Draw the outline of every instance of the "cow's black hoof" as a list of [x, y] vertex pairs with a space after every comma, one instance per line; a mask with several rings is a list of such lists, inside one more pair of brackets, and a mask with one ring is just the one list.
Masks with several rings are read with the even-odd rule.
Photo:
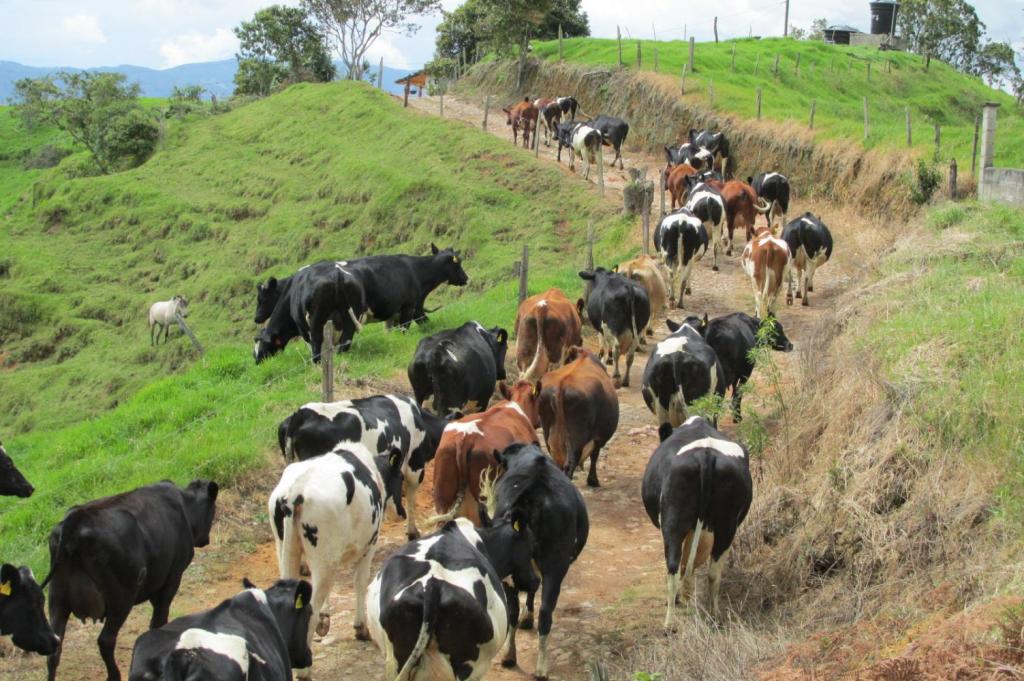
[[799, 291], [797, 291], [795, 295], [796, 298], [799, 299], [802, 297], [802, 293]]
[[329, 633], [331, 624], [329, 615], [322, 613], [319, 618], [315, 631], [318, 636], [323, 637]]
[[809, 285], [808, 284], [807, 290], [808, 292], [812, 292], [814, 291], [813, 286]]
[[803, 301], [802, 302], [802, 306], [809, 306], [809, 301], [807, 297], [804, 297]]
[[592, 479], [588, 477], [587, 482], [588, 487], [596, 488], [600, 488], [600, 484], [597, 478]]
[[613, 363], [611, 358], [609, 358], [605, 360], [605, 364], [608, 366], [612, 366]]
[[501, 660], [501, 666], [505, 668], [515, 668], [517, 665], [517, 660], [514, 656], [513, 658], [505, 658]]
[[419, 539], [421, 535], [418, 531], [414, 532], [407, 532], [407, 539], [410, 541], [414, 541]]
[[310, 577], [311, 573], [309, 568], [305, 563], [300, 564], [299, 573], [300, 571], [300, 576], [305, 577]]
[[518, 629], [526, 631], [532, 630], [534, 625], [532, 618], [528, 618], [520, 621], [518, 625]]
[[533, 680], [534, 681], [548, 681], [548, 677], [546, 676], [539, 675], [535, 673], [530, 676]]
[[645, 331], [646, 336], [651, 337], [655, 336], [654, 335], [653, 329], [649, 328]]
[[368, 629], [365, 625], [354, 626], [355, 632], [355, 636], [356, 640], [363, 641], [369, 641], [371, 640]]
[[679, 301], [676, 305], [676, 309], [683, 310], [685, 309], [682, 301]]
[[685, 290], [685, 294], [690, 295], [692, 294], [691, 288], [688, 285]]
[[713, 265], [712, 270], [713, 271], [717, 272], [719, 271], [719, 267], [717, 265]]

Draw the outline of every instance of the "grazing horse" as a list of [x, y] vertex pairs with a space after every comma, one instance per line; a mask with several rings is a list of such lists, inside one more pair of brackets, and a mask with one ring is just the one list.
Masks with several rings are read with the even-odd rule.
[[[151, 337], [151, 346], [159, 342], [160, 332], [164, 332], [164, 342], [166, 343], [168, 338], [170, 325], [175, 322], [177, 316], [188, 317], [188, 302], [183, 296], [175, 295], [171, 300], [154, 303], [149, 309], [148, 321]], [[155, 338], [153, 332], [156, 328]]]
[[523, 144], [524, 148], [529, 148], [530, 142], [529, 143], [531, 127], [535, 130], [538, 118], [538, 109], [527, 97], [522, 101], [510, 107], [505, 107], [502, 109], [507, 115], [507, 125], [511, 126], [513, 131], [513, 142], [515, 146], [518, 142], [518, 132], [521, 126], [523, 131]]

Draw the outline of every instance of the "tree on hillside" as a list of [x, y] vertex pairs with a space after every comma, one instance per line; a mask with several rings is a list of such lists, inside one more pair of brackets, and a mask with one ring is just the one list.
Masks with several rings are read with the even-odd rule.
[[825, 31], [828, 26], [828, 21], [824, 18], [819, 18], [812, 21], [809, 32], [807, 36], [807, 40], [823, 40]]
[[492, 46], [499, 54], [510, 54], [518, 48], [517, 89], [521, 88], [530, 39], [538, 34], [547, 14], [554, 5], [554, 0], [481, 0], [480, 4], [483, 11], [481, 26], [482, 32], [487, 35]]
[[312, 18], [338, 51], [342, 61], [347, 70], [346, 78], [353, 80], [363, 80], [367, 51], [384, 31], [392, 31], [407, 35], [413, 35], [420, 27], [410, 19], [414, 15], [435, 12], [440, 6], [439, 0], [302, 0], [302, 7]]
[[946, 62], [961, 71], [972, 73], [982, 44], [985, 26], [978, 17], [974, 7], [964, 0], [903, 0], [896, 23], [911, 50], [925, 57], [927, 63], [934, 57]]
[[555, 0], [538, 28], [535, 38], [542, 40], [557, 38], [559, 26], [561, 25], [564, 37], [585, 37], [591, 35], [587, 13], [581, 10], [581, 0]]
[[236, 57], [239, 63], [235, 78], [236, 93], [263, 96], [269, 94], [277, 85], [308, 81], [325, 82], [335, 78], [335, 70], [325, 44], [325, 38], [316, 25], [312, 23], [302, 9], [275, 5], [256, 12], [252, 20], [243, 22], [233, 30], [240, 41], [240, 50]]
[[103, 173], [140, 164], [153, 152], [159, 137], [159, 128], [150, 113], [144, 110], [138, 102], [139, 84], [127, 84], [125, 74], [84, 72], [76, 73], [60, 72], [54, 76], [20, 80], [15, 83], [15, 108], [24, 121], [51, 125], [63, 131], [88, 150]]
[[1021, 75], [1020, 70], [1016, 63], [1016, 55], [1013, 49], [1007, 42], [988, 42], [979, 52], [977, 60], [977, 73], [988, 82], [991, 87], [998, 88], [1008, 85], [1012, 86]]

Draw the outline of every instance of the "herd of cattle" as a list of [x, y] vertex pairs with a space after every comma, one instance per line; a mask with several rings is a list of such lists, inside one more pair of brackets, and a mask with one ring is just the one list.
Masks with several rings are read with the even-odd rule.
[[[788, 351], [793, 347], [772, 310], [784, 281], [807, 304], [815, 269], [830, 258], [833, 240], [824, 224], [809, 212], [785, 225], [790, 183], [779, 173], [764, 173], [745, 182], [725, 179], [730, 149], [723, 134], [693, 131], [687, 143], [665, 147], [673, 209], [655, 228], [656, 255], [579, 273], [590, 292], [576, 302], [553, 288], [521, 302], [514, 323], [516, 381], [506, 379], [507, 329], [471, 322], [422, 338], [407, 368], [412, 397], [390, 394], [301, 406], [277, 426], [278, 443], [287, 465], [268, 500], [269, 525], [276, 544], [280, 580], [264, 590], [245, 581], [243, 591], [211, 609], [168, 621], [170, 605], [197, 547], [208, 545], [218, 492], [217, 483], [199, 479], [182, 488], [165, 481], [71, 508], [50, 535], [50, 573], [40, 585], [28, 569], [4, 564], [0, 573], [0, 631], [21, 648], [48, 656], [49, 680], [55, 679], [68, 617], [103, 621], [98, 643], [109, 681], [121, 679], [114, 654], [117, 635], [135, 604], [151, 602], [150, 630], [135, 642], [129, 679], [277, 680], [311, 676], [313, 638], [327, 635], [331, 622], [325, 604], [341, 568], [354, 568], [355, 638], [375, 641], [385, 656], [386, 679], [478, 679], [504, 648], [503, 666], [517, 665], [515, 630], [533, 628], [535, 593], [541, 591], [535, 678], [547, 678], [551, 623], [563, 580], [588, 541], [589, 513], [572, 475], [590, 459], [586, 485], [597, 489], [599, 456], [620, 423], [618, 389], [629, 386], [634, 355], [653, 334], [653, 317], [690, 294], [695, 266], [711, 245], [715, 271], [720, 251], [732, 255], [734, 229], [743, 229], [748, 239], [740, 260], [754, 287], [754, 316], [738, 312], [711, 319], [692, 315], [668, 324], [671, 334], [652, 348], [642, 377], [641, 393], [658, 426], [660, 442], [649, 460], [640, 491], [644, 507], [664, 539], [667, 573], [665, 627], [672, 627], [677, 599], [687, 603], [694, 591], [696, 567], [709, 563], [709, 610], [716, 615], [723, 559], [752, 502], [747, 448], [717, 430], [717, 421], [689, 415], [688, 407], [703, 396], [731, 394], [732, 418], [740, 420], [742, 387], [752, 374], [757, 347]], [[318, 262], [257, 286], [255, 322], [266, 323], [255, 341], [254, 360], [261, 363], [301, 335], [318, 361], [328, 320], [341, 332], [335, 350], [349, 351], [359, 330], [372, 320], [406, 328], [427, 319], [426, 299], [438, 286], [468, 284], [460, 251], [432, 246], [427, 256], [389, 255]], [[514, 134], [536, 132], [538, 119], [561, 146], [587, 157], [603, 144], [619, 150], [629, 126], [606, 116], [578, 125], [574, 98], [522, 102], [507, 110]], [[386, 559], [375, 577], [370, 570], [385, 514], [405, 519], [408, 542]], [[28, 496], [33, 490], [0, 446], [0, 494]], [[188, 304], [176, 298], [151, 309], [149, 325], [166, 327]], [[416, 495], [431, 467], [434, 517], [417, 520]], [[597, 355], [583, 347], [584, 320], [599, 334]], [[772, 231], [778, 215], [785, 226], [780, 239]], [[44, 614], [43, 589], [48, 586], [49, 619]], [[418, 522], [438, 530], [421, 537]]]

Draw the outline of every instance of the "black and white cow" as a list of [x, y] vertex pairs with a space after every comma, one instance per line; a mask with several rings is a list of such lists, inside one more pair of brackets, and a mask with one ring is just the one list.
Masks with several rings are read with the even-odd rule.
[[409, 397], [394, 395], [379, 395], [329, 403], [314, 402], [305, 404], [282, 422], [278, 429], [280, 446], [286, 462], [305, 460], [329, 452], [342, 443], [360, 442], [374, 455], [386, 455], [397, 449], [401, 454], [401, 468], [404, 478], [403, 498], [407, 500], [407, 534], [411, 540], [420, 535], [415, 523], [416, 495], [424, 476], [426, 464], [433, 459], [443, 431], [448, 421], [422, 409]]
[[613, 167], [617, 159], [622, 170], [623, 164], [621, 157], [621, 147], [629, 133], [629, 124], [619, 118], [605, 115], [599, 115], [585, 124], [597, 130], [602, 134], [602, 143], [606, 146], [611, 146], [615, 151], [615, 156], [609, 165]]
[[[518, 599], [516, 588], [536, 591], [538, 580], [532, 568], [532, 533], [526, 520], [517, 517], [500, 521], [490, 528], [474, 528], [469, 520], [462, 518], [447, 522], [437, 533], [407, 544], [386, 560], [368, 590], [368, 620], [371, 636], [386, 657], [385, 678], [389, 680], [421, 678], [474, 680], [482, 677], [504, 644], [510, 628], [514, 626], [506, 600], [506, 590], [512, 599]], [[515, 587], [503, 586], [502, 579], [511, 577]]]
[[486, 329], [473, 320], [455, 329], [444, 330], [420, 340], [407, 371], [417, 404], [421, 406], [432, 394], [434, 413], [442, 417], [456, 410], [467, 414], [485, 410], [498, 381], [506, 379], [505, 360], [508, 344], [507, 330], [497, 327]]
[[[550, 635], [553, 615], [563, 582], [570, 567], [585, 547], [589, 532], [589, 520], [585, 503], [580, 492], [547, 454], [534, 445], [512, 445], [497, 456], [505, 472], [496, 484], [497, 516], [524, 516], [534, 536], [534, 560], [541, 574], [541, 602], [538, 625], [539, 643], [534, 678], [542, 681], [547, 678]], [[519, 626], [525, 630], [533, 627], [535, 590], [527, 593], [526, 613]], [[510, 650], [515, 655], [514, 628], [511, 633]], [[505, 664], [514, 664], [514, 659], [506, 657]], [[519, 610], [517, 597], [514, 609]]]
[[797, 284], [796, 298], [801, 298], [804, 306], [809, 305], [808, 293], [813, 291], [813, 279], [816, 269], [829, 261], [833, 248], [833, 240], [830, 231], [820, 218], [807, 211], [803, 216], [787, 224], [782, 235], [783, 240], [788, 244], [792, 258], [792, 265], [788, 282], [787, 300], [792, 301], [793, 278], [792, 273], [796, 270]]
[[[312, 613], [317, 623], [316, 632], [323, 636], [330, 630], [330, 618], [323, 608], [337, 574], [343, 566], [355, 564], [356, 611], [353, 624], [357, 640], [369, 640], [365, 616], [365, 594], [385, 506], [392, 508], [401, 519], [405, 517], [401, 496], [403, 479], [399, 451], [386, 456], [375, 456], [360, 443], [344, 443], [329, 454], [291, 464], [284, 470], [280, 481], [269, 497], [268, 510], [274, 535], [281, 579], [297, 579], [303, 559], [308, 563], [312, 580]], [[312, 671], [308, 668], [297, 671], [299, 678], [308, 678]], [[314, 631], [310, 629], [307, 641], [311, 643]]]
[[660, 424], [666, 423], [677, 426], [687, 418], [687, 405], [706, 395], [715, 394], [724, 397], [725, 379], [722, 366], [713, 350], [705, 341], [700, 332], [701, 319], [691, 316], [680, 325], [667, 321], [672, 334], [659, 343], [646, 365], [643, 377], [642, 394], [645, 402]]
[[687, 183], [690, 187], [685, 208], [702, 221], [712, 243], [713, 249], [713, 271], [718, 271], [718, 258], [719, 250], [723, 243], [724, 234], [723, 226], [726, 217], [725, 204], [721, 192], [716, 188], [702, 181], [691, 182], [692, 176], [687, 178]]
[[29, 497], [34, 493], [34, 488], [17, 468], [12, 460], [0, 442], [0, 496], [15, 496], [23, 498]]
[[555, 99], [557, 104], [559, 105], [564, 116], [568, 116], [571, 120], [575, 120], [576, 115], [579, 108], [578, 102], [574, 96], [556, 97]]
[[667, 163], [666, 170], [676, 165], [687, 164], [698, 171], [712, 168], [714, 157], [711, 152], [692, 143], [687, 143], [668, 145], [664, 147]]
[[[712, 156], [719, 164], [719, 169], [723, 176], [728, 176], [728, 163], [730, 155], [729, 143], [723, 132], [711, 132], [707, 130], [695, 130], [691, 129], [689, 132], [689, 139], [691, 143], [710, 152]], [[714, 169], [714, 162], [709, 168]]]
[[[593, 282], [593, 288], [585, 305], [591, 325], [601, 335], [599, 357], [614, 367], [613, 378], [616, 387], [629, 387], [629, 376], [635, 353], [639, 346], [640, 333], [647, 325], [651, 314], [648, 294], [641, 284], [623, 275], [598, 267], [592, 272], [579, 272], [580, 278]], [[620, 375], [619, 361], [622, 354], [627, 354], [625, 378]], [[582, 316], [584, 303], [581, 298], [578, 305]]]
[[[699, 329], [708, 344], [715, 352], [723, 371], [725, 385], [731, 388], [733, 417], [736, 422], [741, 420], [742, 387], [748, 380], [756, 363], [751, 356], [751, 351], [760, 346], [765, 345], [777, 351], [787, 352], [793, 350], [793, 345], [786, 336], [781, 323], [772, 316], [765, 322], [771, 328], [763, 334], [758, 334], [763, 322], [742, 312], [736, 312], [707, 321], [706, 315], [699, 325]], [[674, 331], [679, 327], [669, 320], [669, 328]]]
[[570, 153], [569, 168], [574, 171], [576, 154], [586, 163], [584, 174], [584, 180], [589, 179], [590, 165], [599, 163], [600, 150], [603, 143], [603, 137], [600, 131], [584, 123], [571, 121], [560, 123], [556, 127], [556, 134], [558, 141], [557, 159], [560, 163], [562, 148], [568, 148]]
[[60, 640], [53, 631], [44, 614], [44, 599], [42, 590], [28, 566], [19, 568], [13, 565], [4, 563], [0, 569], [0, 635], [10, 636], [14, 645], [23, 650], [48, 656], [57, 650]]
[[354, 335], [361, 327], [360, 318], [366, 308], [363, 287], [340, 263], [324, 261], [304, 268], [294, 275], [285, 295], [280, 297], [265, 327], [257, 337], [254, 349], [254, 359], [258, 363], [282, 350], [293, 337], [300, 335], [310, 346], [313, 362], [319, 362], [323, 343], [323, 326], [330, 320], [340, 332], [339, 349], [345, 352], [350, 348]]
[[[280, 299], [289, 294], [290, 287], [296, 275], [293, 275], [279, 279], [272, 276], [264, 283], [257, 283], [257, 300], [254, 323], [261, 324], [269, 320]], [[321, 261], [315, 266], [323, 266], [332, 262], [330, 261]], [[300, 268], [300, 272], [305, 269], [313, 265]]]
[[291, 670], [311, 667], [312, 657], [308, 642], [308, 631], [312, 612], [310, 584], [306, 581], [280, 580], [264, 591], [245, 580], [246, 589], [209, 610], [180, 617], [159, 628], [141, 634], [134, 646], [129, 681], [153, 681], [177, 679], [192, 681], [280, 681], [293, 678]]
[[[684, 309], [684, 293], [690, 293], [689, 279], [694, 263], [702, 258], [706, 252], [708, 244], [708, 234], [701, 220], [688, 209], [684, 208], [664, 217], [655, 230], [654, 237], [655, 250], [670, 272], [669, 283], [670, 299], [676, 299], [676, 304], [679, 309]], [[675, 284], [678, 282], [679, 289], [678, 299], [675, 295]]]
[[772, 228], [775, 216], [781, 211], [781, 224], [785, 225], [790, 199], [790, 184], [787, 177], [777, 172], [762, 172], [753, 177], [748, 177], [748, 182], [760, 198], [766, 200], [771, 206], [766, 215], [767, 225]]
[[[62, 639], [70, 615], [105, 622], [97, 642], [106, 668], [108, 681], [119, 681], [121, 677], [114, 655], [117, 636], [134, 605], [149, 601], [153, 606], [150, 628], [158, 628], [167, 623], [170, 604], [177, 592], [183, 574], [193, 558], [195, 548], [208, 545], [218, 491], [217, 483], [197, 479], [183, 489], [166, 481], [73, 507], [53, 530], [49, 538], [50, 571], [42, 586], [49, 584], [49, 613], [54, 632]], [[49, 680], [54, 681], [61, 656], [61, 645], [48, 659]]]
[[682, 586], [684, 603], [690, 601], [696, 586], [695, 572], [711, 555], [708, 573], [710, 610], [718, 616], [718, 597], [724, 558], [752, 502], [752, 487], [747, 449], [721, 433], [700, 416], [692, 416], [674, 431], [670, 425], [664, 423], [659, 430], [661, 441], [647, 465], [642, 484], [642, 496], [645, 508], [654, 525], [662, 530], [667, 569], [667, 608], [664, 626], [671, 629], [676, 599]]

